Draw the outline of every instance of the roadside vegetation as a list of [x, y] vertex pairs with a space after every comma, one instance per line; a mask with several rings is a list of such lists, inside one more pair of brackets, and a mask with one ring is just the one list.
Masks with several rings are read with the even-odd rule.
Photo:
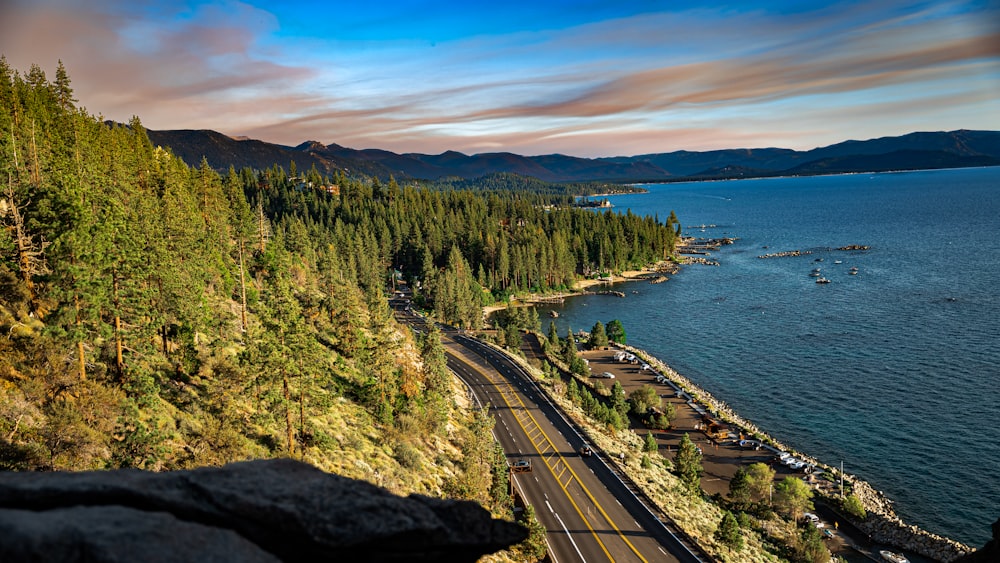
[[[568, 351], [579, 357], [574, 338], [590, 339], [589, 335], [580, 336], [570, 333], [561, 338], [551, 322], [546, 335], [536, 331], [548, 359], [540, 365], [531, 366], [524, 362], [555, 401], [587, 435], [588, 439], [606, 453], [610, 463], [618, 464], [655, 504], [713, 557], [721, 561], [823, 563], [833, 560], [818, 530], [802, 518], [803, 513], [812, 509], [812, 490], [799, 479], [790, 477], [776, 483], [774, 469], [759, 463], [741, 468], [731, 482], [729, 494], [724, 496], [707, 496], [700, 487], [701, 454], [685, 434], [677, 451], [667, 457], [658, 452], [650, 432], [630, 430], [628, 415], [649, 427], [651, 418], [640, 416], [657, 403], [648, 392], [638, 389], [626, 397], [618, 381], [608, 386], [605, 380], [591, 377], [590, 371], [579, 373], [568, 366], [573, 360]], [[535, 318], [531, 312], [522, 311], [519, 318], [524, 321]], [[669, 427], [673, 412], [668, 419], [664, 413], [665, 427]], [[846, 505], [857, 502], [856, 497], [849, 496]], [[517, 348], [507, 348], [516, 355], [521, 354]], [[624, 418], [610, 413], [625, 413]], [[620, 322], [608, 321], [607, 326]]]
[[[493, 420], [465, 399], [465, 391], [448, 371], [437, 331], [417, 335], [396, 323], [386, 298], [405, 286], [416, 304], [438, 319], [460, 327], [480, 328], [484, 304], [503, 303], [514, 293], [565, 290], [592, 273], [636, 268], [672, 257], [678, 222], [559, 205], [567, 196], [508, 191], [435, 190], [359, 177], [282, 168], [215, 171], [207, 161], [190, 168], [168, 149], [152, 145], [138, 117], [125, 124], [108, 123], [79, 107], [61, 63], [53, 82], [36, 66], [21, 74], [0, 58], [0, 457], [1, 470], [181, 469], [255, 458], [290, 457], [345, 476], [364, 479], [396, 492], [476, 500], [499, 517], [513, 518], [507, 462], [491, 435]], [[559, 336], [552, 324], [545, 345], [551, 361], [538, 372], [553, 396], [607, 453], [624, 454], [622, 464], [658, 505], [714, 556], [725, 561], [818, 560], [814, 537], [790, 523], [808, 506], [808, 496], [789, 482], [765, 508], [756, 476], [727, 499], [706, 499], [697, 484], [701, 464], [696, 451], [666, 460], [629, 428], [631, 416], [647, 416], [652, 427], [668, 428], [674, 414], [645, 389], [627, 396], [619, 382], [592, 379], [571, 332]], [[523, 329], [542, 330], [534, 308], [507, 308], [497, 318], [497, 341], [516, 350]], [[522, 517], [533, 534], [527, 542], [490, 560], [532, 561], [544, 558], [544, 534], [527, 509]], [[627, 340], [620, 321], [594, 325], [585, 344], [597, 347]]]

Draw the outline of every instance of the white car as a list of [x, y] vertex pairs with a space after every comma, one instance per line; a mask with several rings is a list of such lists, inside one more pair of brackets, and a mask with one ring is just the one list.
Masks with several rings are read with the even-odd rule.
[[613, 374], [609, 372], [603, 372], [597, 377], [608, 379], [613, 379], [615, 378], [614, 374]]
[[804, 519], [808, 520], [811, 523], [817, 528], [823, 528], [824, 524], [819, 518], [816, 514], [806, 512], [808, 513], [803, 514]]

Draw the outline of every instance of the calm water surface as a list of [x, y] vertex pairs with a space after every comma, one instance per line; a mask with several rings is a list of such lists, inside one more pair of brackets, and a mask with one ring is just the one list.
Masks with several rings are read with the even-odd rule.
[[[990, 538], [990, 525], [1000, 514], [1000, 212], [1000, 168], [651, 185], [648, 194], [610, 197], [617, 210], [667, 217], [674, 209], [690, 236], [739, 238], [712, 256], [721, 266], [690, 266], [659, 286], [634, 281], [621, 287], [629, 297], [588, 296], [571, 299], [558, 307], [560, 331], [588, 329], [597, 321], [622, 320], [632, 345], [646, 349], [784, 442], [868, 480], [896, 502], [896, 510], [905, 521], [978, 547]], [[795, 249], [813, 252], [800, 257], [758, 259], [757, 255]], [[817, 266], [832, 283], [819, 286], [809, 274]], [[845, 245], [870, 245], [868, 251], [833, 251]]]

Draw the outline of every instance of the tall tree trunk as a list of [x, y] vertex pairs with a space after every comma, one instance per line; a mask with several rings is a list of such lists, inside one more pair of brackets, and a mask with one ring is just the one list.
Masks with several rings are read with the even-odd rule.
[[259, 248], [262, 253], [266, 250], [266, 225], [262, 202], [262, 199], [259, 195], [258, 200], [258, 226]]
[[34, 243], [26, 231], [20, 207], [16, 201], [14, 192], [12, 175], [8, 171], [8, 185], [6, 191], [7, 204], [14, 224], [14, 233], [18, 265], [23, 283], [28, 293], [28, 301], [31, 312], [37, 312], [37, 297], [33, 280], [35, 275], [43, 273], [45, 268], [41, 258], [41, 252]]
[[299, 403], [299, 434], [300, 438], [305, 435], [304, 430], [304, 392], [302, 388], [301, 377], [300, 375]]
[[123, 381], [125, 368], [123, 357], [123, 348], [121, 324], [121, 320], [119, 308], [120, 304], [119, 287], [119, 280], [116, 268], [112, 270], [113, 281], [113, 303], [115, 308], [114, 315], [114, 332], [116, 356], [116, 366], [119, 379]]
[[75, 322], [77, 329], [77, 343], [78, 361], [79, 377], [80, 381], [86, 380], [86, 366], [84, 342], [81, 333], [81, 329], [82, 323], [81, 319], [79, 297], [78, 293], [74, 292], [74, 305], [76, 313]]
[[31, 141], [32, 151], [32, 163], [31, 180], [36, 187], [40, 185], [41, 181], [41, 166], [39, 162], [36, 140], [35, 139], [35, 123], [32, 119]]
[[241, 314], [242, 332], [247, 334], [248, 330], [247, 309], [247, 302], [244, 259], [244, 241], [241, 235], [238, 246], [239, 250], [240, 283], [241, 295]]

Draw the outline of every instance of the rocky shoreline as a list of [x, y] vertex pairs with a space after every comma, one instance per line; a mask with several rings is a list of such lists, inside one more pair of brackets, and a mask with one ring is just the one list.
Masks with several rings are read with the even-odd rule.
[[[863, 521], [841, 515], [850, 521], [873, 542], [908, 551], [944, 563], [950, 563], [975, 552], [975, 548], [906, 523], [894, 512], [891, 501], [885, 494], [854, 475], [845, 473], [808, 455], [797, 451], [773, 438], [753, 423], [742, 417], [730, 407], [646, 351], [627, 345], [618, 345], [621, 349], [631, 352], [670, 379], [693, 398], [728, 423], [741, 429], [745, 435], [752, 436], [776, 450], [791, 452], [797, 457], [825, 470], [849, 484], [868, 514]], [[719, 265], [716, 261], [694, 255], [707, 256], [692, 238], [685, 238], [678, 246], [678, 254], [687, 254], [681, 261], [685, 264]], [[656, 272], [633, 272], [629, 275], [613, 279], [613, 282], [644, 280], [651, 284], [666, 281], [661, 263]], [[763, 259], [811, 254], [810, 251], [793, 250], [757, 256]], [[871, 248], [866, 245], [849, 245], [835, 249], [841, 251], [862, 251]], [[705, 240], [714, 246], [711, 250], [718, 250], [719, 246], [732, 243], [734, 239]], [[585, 290], [586, 284], [576, 289], [582, 293], [562, 294], [559, 298], [590, 293]], [[672, 274], [677, 272], [677, 264], [667, 263]]]
[[777, 450], [792, 452], [797, 457], [822, 468], [849, 483], [868, 514], [863, 521], [843, 516], [869, 537], [872, 542], [883, 544], [921, 555], [943, 563], [951, 563], [966, 555], [973, 553], [975, 549], [952, 539], [929, 532], [916, 526], [907, 524], [895, 514], [891, 502], [885, 494], [859, 478], [847, 473], [841, 474], [840, 470], [783, 444], [737, 413], [732, 408], [692, 382], [655, 357], [644, 350], [626, 345], [617, 345], [622, 349], [634, 354], [671, 380], [690, 395], [697, 402], [701, 403], [723, 420], [741, 429], [745, 435], [750, 435]]

